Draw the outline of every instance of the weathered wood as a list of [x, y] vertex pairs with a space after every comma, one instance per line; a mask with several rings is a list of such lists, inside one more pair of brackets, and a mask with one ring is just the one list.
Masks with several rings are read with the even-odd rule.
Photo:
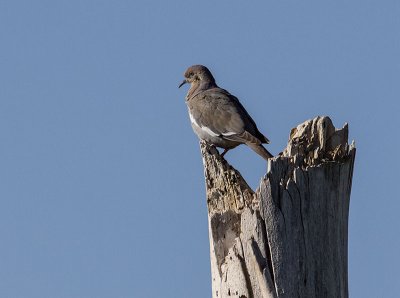
[[328, 117], [317, 117], [298, 126], [291, 131], [287, 147], [280, 156], [274, 158], [270, 161], [269, 170], [255, 193], [237, 171], [231, 167], [215, 148], [203, 142], [201, 144], [205, 174], [209, 223], [210, 251], [212, 279], [212, 297], [260, 297], [264, 298], [297, 297], [348, 297], [347, 259], [348, 217], [349, 203], [355, 152], [355, 146], [347, 144], [348, 130], [347, 124], [337, 131]]

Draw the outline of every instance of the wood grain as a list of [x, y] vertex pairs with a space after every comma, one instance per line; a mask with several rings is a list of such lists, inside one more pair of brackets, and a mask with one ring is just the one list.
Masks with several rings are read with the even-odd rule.
[[258, 189], [254, 192], [238, 172], [221, 157], [216, 149], [203, 141], [200, 145], [203, 158], [206, 186], [209, 226], [211, 270], [212, 274], [212, 297], [260, 297], [264, 298], [297, 297], [348, 297], [347, 251], [348, 241], [348, 215], [355, 151], [355, 144], [347, 145], [348, 127], [346, 123], [342, 129], [335, 129], [329, 117], [317, 117], [301, 124], [291, 130], [287, 146], [280, 156], [275, 157], [269, 161], [269, 171], [262, 180]]

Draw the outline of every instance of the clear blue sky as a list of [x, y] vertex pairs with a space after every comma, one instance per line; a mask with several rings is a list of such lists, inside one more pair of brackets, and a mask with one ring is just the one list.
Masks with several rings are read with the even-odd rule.
[[[177, 89], [184, 71], [191, 64], [205, 64], [212, 70], [219, 84], [239, 97], [260, 128], [271, 140], [270, 151], [276, 154], [285, 147], [290, 129], [305, 120], [318, 115], [330, 115], [337, 127], [349, 121], [351, 138], [355, 139], [358, 148], [351, 199], [349, 237], [349, 277], [351, 297], [397, 297], [400, 290], [400, 262], [398, 173], [400, 75], [400, 1], [254, 1], [250, 3], [229, 0], [209, 1], [76, 1], [4, 1], [0, 2], [0, 238], [0, 298], [42, 298], [207, 297], [211, 296], [207, 220], [202, 163], [196, 138], [191, 129], [184, 100], [186, 88]], [[255, 188], [265, 171], [264, 161], [244, 146], [229, 152], [227, 158]]]

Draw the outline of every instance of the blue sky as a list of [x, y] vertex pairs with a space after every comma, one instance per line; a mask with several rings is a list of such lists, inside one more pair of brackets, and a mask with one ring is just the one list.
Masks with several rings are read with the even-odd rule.
[[[184, 100], [186, 88], [177, 89], [186, 68], [193, 64], [206, 64], [214, 74], [219, 85], [239, 97], [262, 131], [272, 141], [269, 150], [276, 154], [285, 147], [290, 129], [305, 120], [320, 115], [329, 115], [337, 127], [349, 122], [350, 138], [356, 141], [357, 153], [350, 210], [349, 243], [349, 281], [351, 297], [397, 297], [400, 290], [399, 194], [396, 188], [398, 172], [400, 73], [400, 3], [396, 1], [254, 1], [250, 4], [232, 0], [208, 1], [15, 1], [0, 1], [0, 134], [1, 138], [0, 155], [0, 296], [13, 298], [206, 297], [211, 296], [206, 205], [202, 164], [197, 140], [191, 129]], [[254, 188], [267, 168], [263, 160], [246, 147], [239, 147], [225, 155]]]

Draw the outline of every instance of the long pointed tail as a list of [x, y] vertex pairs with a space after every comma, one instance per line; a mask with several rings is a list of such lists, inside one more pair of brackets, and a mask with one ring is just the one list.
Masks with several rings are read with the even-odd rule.
[[261, 144], [247, 143], [248, 146], [254, 151], [266, 160], [268, 161], [268, 159], [273, 157], [273, 155], [266, 149]]

